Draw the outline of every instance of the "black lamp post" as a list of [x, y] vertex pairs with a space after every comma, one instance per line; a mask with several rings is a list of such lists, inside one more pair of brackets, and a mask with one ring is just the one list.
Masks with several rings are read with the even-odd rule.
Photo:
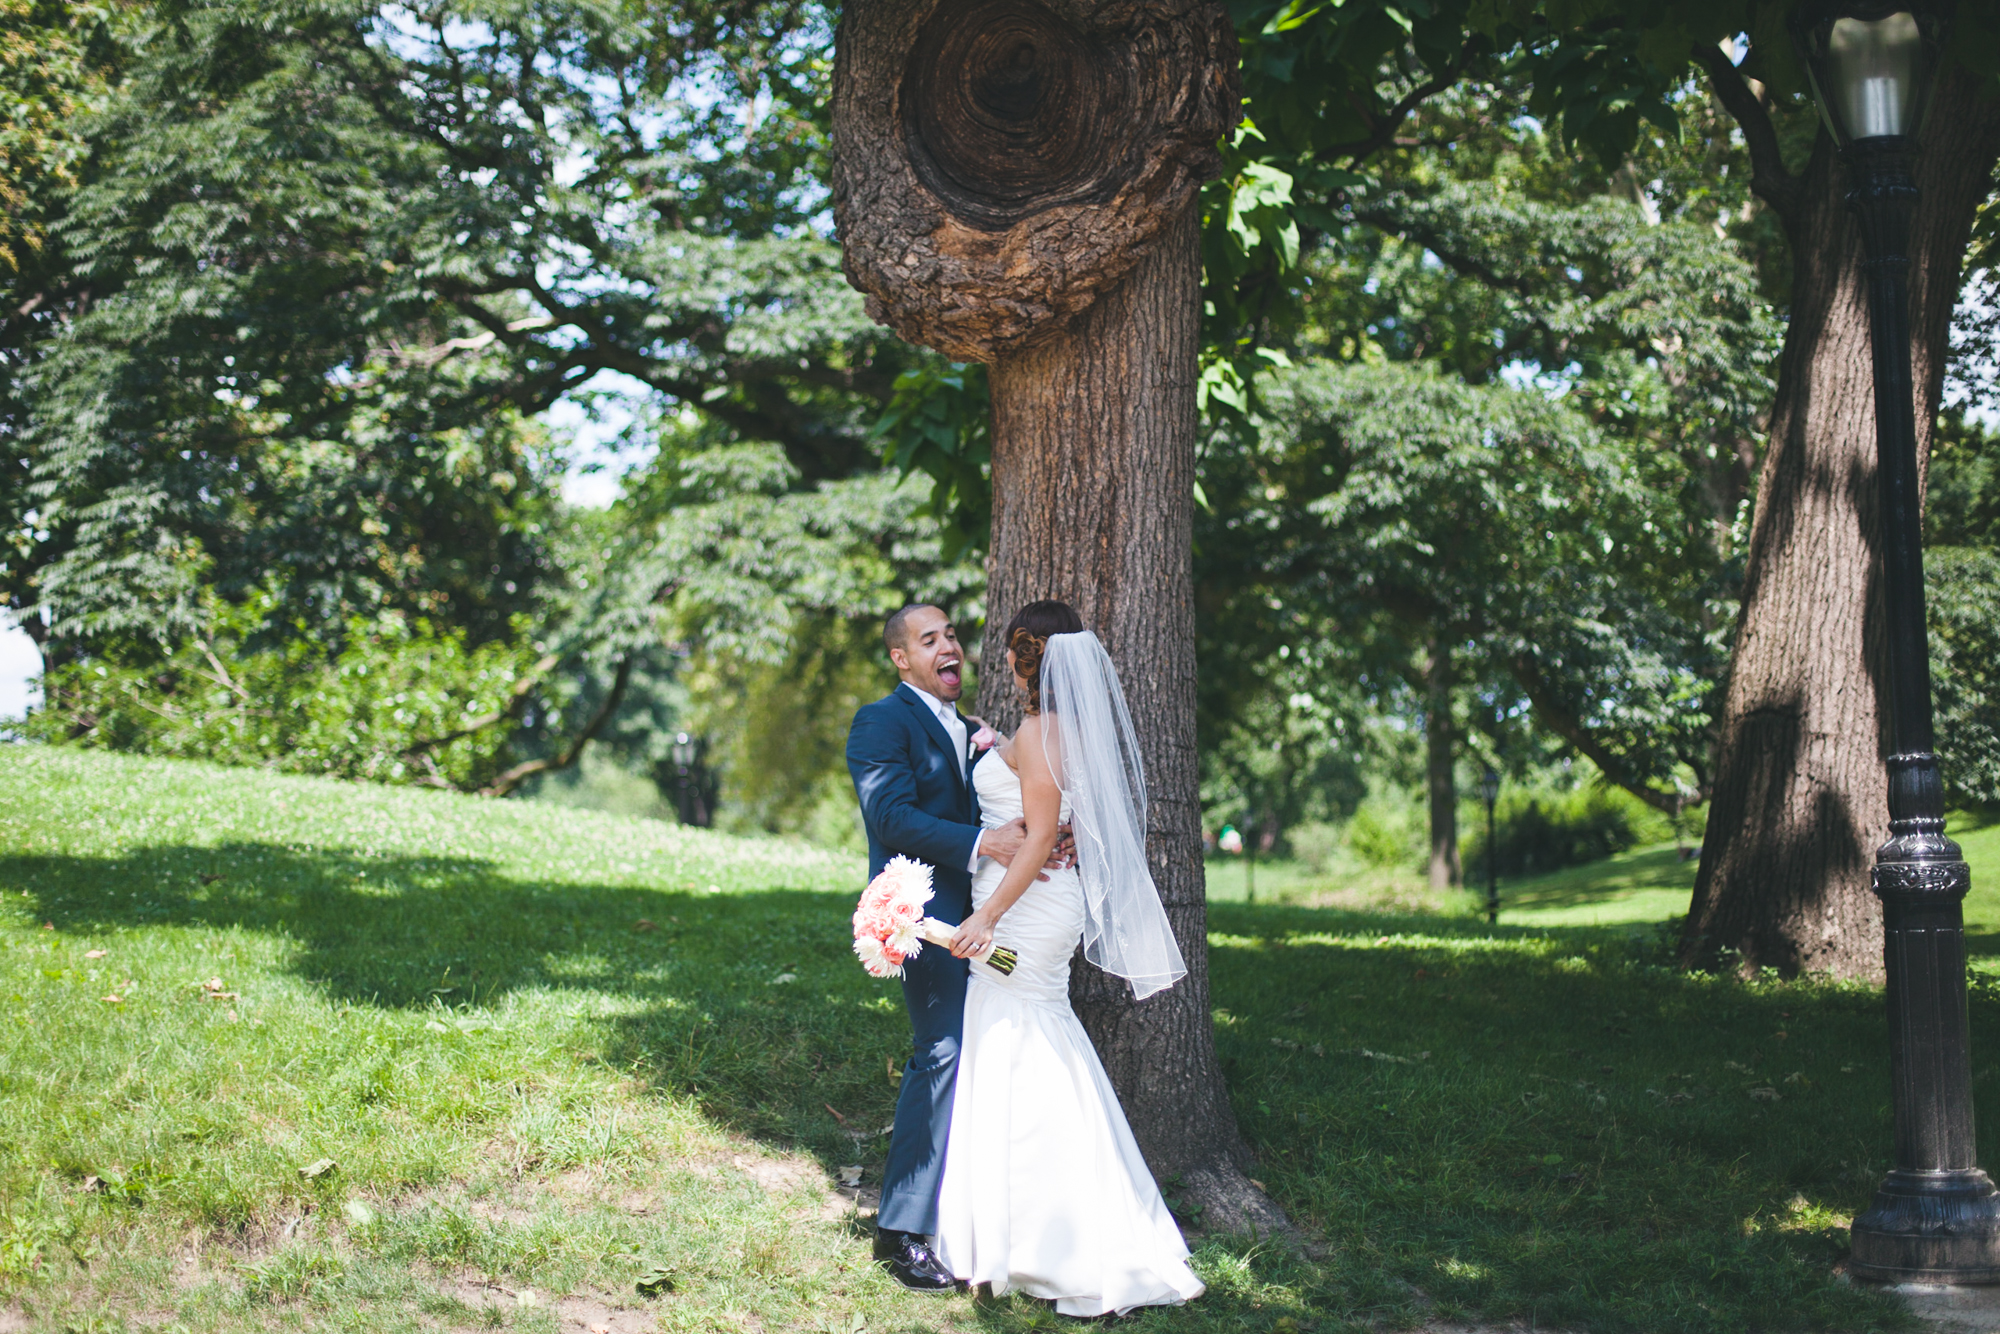
[[1489, 924], [1497, 924], [1499, 901], [1497, 889], [1497, 856], [1495, 806], [1500, 785], [1500, 776], [1490, 767], [1484, 770], [1480, 782], [1480, 791], [1486, 807], [1487, 825], [1486, 857], [1487, 885], [1486, 909]]
[[676, 768], [678, 784], [677, 803], [677, 816], [681, 824], [690, 825], [695, 823], [693, 808], [693, 767], [697, 754], [697, 747], [693, 737], [688, 732], [682, 731], [677, 733], [672, 746], [672, 757]]
[[1820, 110], [1855, 178], [1849, 201], [1861, 226], [1870, 307], [1880, 489], [1892, 752], [1888, 758], [1891, 839], [1878, 850], [1873, 886], [1883, 905], [1895, 1131], [1895, 1165], [1852, 1227], [1851, 1274], [1864, 1279], [1940, 1284], [2000, 1282], [2000, 1193], [1975, 1161], [1968, 1038], [1962, 901], [1971, 881], [1959, 847], [1944, 835], [1944, 799], [1934, 739], [1925, 614], [1908, 298], [1910, 222], [1919, 196], [1913, 177], [1916, 141], [1950, 5], [1932, 0], [1872, 3], [1861, 0], [1805, 0], [1793, 17], [1793, 35], [1810, 75]]

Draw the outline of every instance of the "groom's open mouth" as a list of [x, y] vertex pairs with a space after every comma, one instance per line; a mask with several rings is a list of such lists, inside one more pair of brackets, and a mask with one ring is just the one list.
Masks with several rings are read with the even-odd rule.
[[941, 683], [948, 687], [959, 687], [961, 683], [961, 666], [958, 662], [940, 664], [937, 669], [937, 674]]

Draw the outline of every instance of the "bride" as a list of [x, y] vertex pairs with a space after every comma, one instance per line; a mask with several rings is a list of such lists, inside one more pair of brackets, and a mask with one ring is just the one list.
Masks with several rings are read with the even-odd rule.
[[[957, 930], [952, 953], [983, 960], [995, 943], [1015, 950], [1019, 963], [1008, 976], [979, 961], [971, 969], [939, 1205], [939, 1256], [958, 1280], [1053, 1300], [1060, 1314], [1087, 1317], [1194, 1299], [1204, 1288], [1187, 1264], [1188, 1250], [1139, 1151], [1111, 1085], [1068, 1000], [1070, 960], [1080, 941], [1089, 962], [1128, 979], [1139, 1000], [1174, 984], [1186, 970], [1144, 861], [1144, 783], [1133, 731], [1113, 665], [1101, 644], [1066, 603], [1030, 603], [1007, 628], [1008, 663], [1026, 696], [1026, 716], [1015, 737], [981, 757], [971, 776], [987, 828], [1025, 816], [1027, 841], [1008, 867], [984, 860], [971, 888], [974, 911]], [[1079, 866], [1036, 879], [1065, 821], [1074, 827]]]

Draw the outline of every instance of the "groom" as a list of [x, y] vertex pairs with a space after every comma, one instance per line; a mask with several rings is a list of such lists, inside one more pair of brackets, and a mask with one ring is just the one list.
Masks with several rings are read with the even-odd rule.
[[[928, 914], [955, 925], [970, 914], [972, 873], [982, 855], [1008, 865], [1026, 837], [1022, 820], [982, 831], [970, 779], [972, 727], [983, 725], [958, 713], [963, 657], [955, 629], [942, 609], [922, 604], [903, 607], [886, 622], [884, 640], [902, 682], [891, 695], [858, 710], [849, 733], [846, 756], [868, 835], [871, 878], [897, 853], [930, 864], [934, 895]], [[904, 964], [903, 989], [913, 1031], [915, 1053], [902, 1078], [878, 1217], [874, 1255], [906, 1289], [946, 1293], [956, 1285], [929, 1242], [936, 1230], [938, 1193], [948, 1133], [968, 976], [968, 962], [932, 945]]]

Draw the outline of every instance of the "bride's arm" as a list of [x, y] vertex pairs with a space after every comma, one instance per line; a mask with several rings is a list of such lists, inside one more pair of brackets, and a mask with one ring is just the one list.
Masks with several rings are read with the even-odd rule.
[[1030, 715], [1018, 730], [1009, 753], [1016, 766], [1022, 792], [1026, 830], [1025, 839], [996, 891], [959, 928], [951, 946], [954, 956], [973, 957], [982, 954], [992, 942], [994, 926], [1035, 880], [1043, 878], [1042, 869], [1056, 846], [1062, 794], [1050, 765], [1042, 737], [1042, 718]]

